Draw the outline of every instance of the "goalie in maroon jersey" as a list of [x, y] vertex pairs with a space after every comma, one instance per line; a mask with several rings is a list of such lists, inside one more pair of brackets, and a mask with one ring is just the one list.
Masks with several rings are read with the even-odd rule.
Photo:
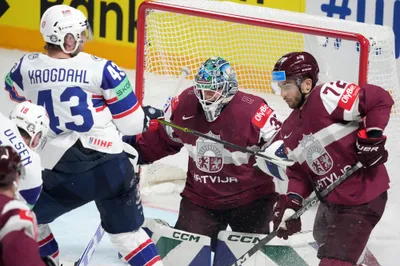
[[[272, 176], [267, 175], [257, 168], [252, 166], [256, 163], [254, 155], [242, 152], [207, 139], [200, 138], [192, 134], [160, 126], [157, 131], [143, 133], [141, 138], [134, 145], [140, 154], [142, 162], [151, 163], [161, 158], [179, 152], [184, 146], [189, 154], [188, 170], [185, 188], [182, 193], [178, 220], [175, 227], [189, 232], [210, 236], [214, 249], [219, 230], [225, 230], [229, 224], [233, 231], [253, 233], [268, 233], [273, 207], [277, 197]], [[238, 91], [238, 81], [235, 73], [227, 61], [219, 57], [212, 57], [202, 64], [195, 78], [194, 86], [187, 89], [172, 100], [165, 117], [172, 122], [182, 127], [186, 127], [208, 135], [214, 138], [218, 138], [252, 150], [257, 151], [266, 143], [270, 142], [281, 127], [281, 123], [276, 114], [262, 98], [246, 93]]]
[[290, 159], [297, 162], [286, 170], [289, 180], [287, 194], [280, 196], [274, 211], [274, 230], [278, 229], [277, 236], [285, 238], [301, 230], [301, 223], [300, 219], [283, 222], [302, 206], [302, 201], [314, 191], [322, 191], [345, 172], [359, 161], [364, 166], [321, 200], [314, 225], [314, 237], [319, 245], [318, 256], [321, 260], [320, 266], [351, 266], [358, 262], [369, 238], [371, 232], [382, 216], [385, 208], [389, 186], [389, 177], [384, 165], [388, 156], [385, 146], [386, 139], [383, 132], [389, 121], [391, 108], [394, 103], [389, 93], [379, 86], [364, 84], [360, 87], [350, 82], [338, 81], [317, 85], [319, 68], [315, 58], [307, 52], [295, 52], [284, 55], [275, 65], [272, 75], [274, 89], [293, 110], [283, 125], [280, 134]]

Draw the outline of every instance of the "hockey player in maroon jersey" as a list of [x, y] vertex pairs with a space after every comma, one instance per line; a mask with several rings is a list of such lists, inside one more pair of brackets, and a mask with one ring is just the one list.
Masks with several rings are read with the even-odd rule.
[[[219, 230], [225, 230], [229, 224], [233, 231], [256, 233], [268, 233], [273, 206], [276, 201], [277, 195], [272, 177], [253, 167], [255, 160], [253, 155], [239, 151], [207, 139], [200, 138], [192, 134], [160, 126], [157, 131], [144, 133], [137, 143], [133, 144], [138, 151], [143, 162], [151, 163], [163, 157], [179, 152], [181, 148], [185, 147], [189, 154], [188, 170], [186, 184], [182, 194], [178, 219], [175, 228], [191, 232], [210, 236], [214, 248]], [[180, 126], [192, 129], [255, 151], [259, 150], [262, 145], [271, 141], [281, 127], [281, 123], [276, 114], [262, 98], [246, 93], [238, 91], [238, 81], [235, 73], [227, 61], [219, 57], [214, 57], [209, 59], [202, 64], [195, 78], [194, 86], [187, 89], [173, 99], [165, 115], [166, 119]]]
[[35, 216], [28, 206], [22, 202], [16, 199], [18, 194], [17, 189], [18, 183], [20, 178], [24, 178], [24, 172], [20, 157], [11, 146], [0, 146], [0, 265], [5, 266], [40, 266], [44, 265], [55, 266], [54, 262], [50, 258], [46, 258], [42, 261], [39, 254], [39, 249], [37, 241], [37, 225]]
[[321, 260], [320, 266], [350, 266], [356, 264], [365, 247], [371, 232], [382, 216], [385, 208], [389, 186], [389, 177], [384, 165], [388, 156], [385, 146], [386, 139], [383, 132], [389, 120], [391, 107], [394, 103], [389, 93], [379, 86], [368, 84], [358, 85], [340, 80], [315, 86], [318, 80], [319, 67], [314, 57], [305, 51], [285, 54], [276, 64], [272, 73], [273, 87], [293, 110], [283, 125], [280, 134], [290, 159], [297, 162], [286, 170], [289, 180], [287, 194], [280, 196], [274, 211], [274, 230], [278, 229], [278, 237], [286, 238], [301, 229], [301, 219], [284, 221], [302, 206], [302, 201], [314, 191], [322, 191], [347, 170], [360, 160], [364, 167], [356, 172], [323, 199], [318, 210], [314, 226], [314, 237], [319, 245], [318, 256]]

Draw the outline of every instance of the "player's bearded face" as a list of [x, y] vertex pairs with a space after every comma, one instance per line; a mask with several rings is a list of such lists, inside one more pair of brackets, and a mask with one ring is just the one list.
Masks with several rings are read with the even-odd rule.
[[293, 109], [297, 108], [301, 100], [301, 94], [297, 84], [296, 85], [296, 81], [292, 80], [287, 80], [285, 81], [279, 82], [278, 84], [281, 90], [280, 94], [285, 101], [291, 109]]

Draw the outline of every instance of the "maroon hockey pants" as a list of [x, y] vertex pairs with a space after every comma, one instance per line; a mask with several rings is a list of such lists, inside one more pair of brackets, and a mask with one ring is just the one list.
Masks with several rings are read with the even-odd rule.
[[348, 206], [326, 203], [321, 203], [317, 212], [314, 225], [314, 237], [319, 245], [318, 258], [329, 258], [350, 262], [355, 265], [367, 243], [371, 232], [379, 221], [383, 214], [387, 200], [387, 192], [385, 192], [369, 203], [355, 206]]
[[272, 217], [273, 207], [277, 198], [277, 193], [273, 193], [267, 196], [256, 200], [246, 205], [232, 209], [224, 210], [212, 210], [194, 204], [186, 198], [182, 198], [180, 205], [179, 216], [175, 228], [178, 229], [211, 237], [211, 246], [214, 251], [217, 240], [217, 237], [219, 232], [226, 229], [228, 224], [234, 232], [256, 233], [265, 234], [269, 233], [269, 223]]

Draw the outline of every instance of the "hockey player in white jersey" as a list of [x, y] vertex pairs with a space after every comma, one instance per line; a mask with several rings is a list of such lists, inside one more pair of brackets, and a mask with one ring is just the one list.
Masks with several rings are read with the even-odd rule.
[[19, 181], [19, 199], [26, 202], [32, 209], [38, 199], [42, 188], [42, 170], [40, 157], [35, 151], [39, 150], [44, 146], [49, 126], [49, 122], [45, 109], [41, 106], [36, 105], [29, 102], [22, 102], [16, 106], [10, 115], [10, 119], [1, 114], [0, 115], [0, 123], [1, 127], [0, 140], [0, 146], [12, 146], [21, 158], [21, 162], [25, 170], [25, 177]]
[[33, 53], [25, 55], [12, 69], [6, 78], [6, 88], [10, 93], [10, 97], [16, 101], [29, 100], [45, 107], [50, 119], [50, 130], [46, 146], [40, 153], [44, 167], [43, 178], [43, 192], [34, 208], [40, 227], [39, 234], [41, 255], [58, 259], [58, 246], [49, 228], [48, 224], [61, 215], [94, 200], [100, 213], [102, 225], [119, 251], [130, 265], [162, 265], [155, 246], [145, 232], [140, 227], [144, 220], [142, 207], [137, 188], [138, 181], [127, 155], [123, 150], [122, 135], [135, 135], [151, 129], [152, 125], [158, 126], [156, 119], [163, 116], [162, 112], [147, 106], [142, 108], [138, 102], [126, 74], [113, 62], [82, 52], [84, 43], [91, 38], [91, 29], [83, 13], [76, 9], [65, 5], [54, 5], [44, 12], [41, 20], [40, 29], [46, 44], [47, 54]]

